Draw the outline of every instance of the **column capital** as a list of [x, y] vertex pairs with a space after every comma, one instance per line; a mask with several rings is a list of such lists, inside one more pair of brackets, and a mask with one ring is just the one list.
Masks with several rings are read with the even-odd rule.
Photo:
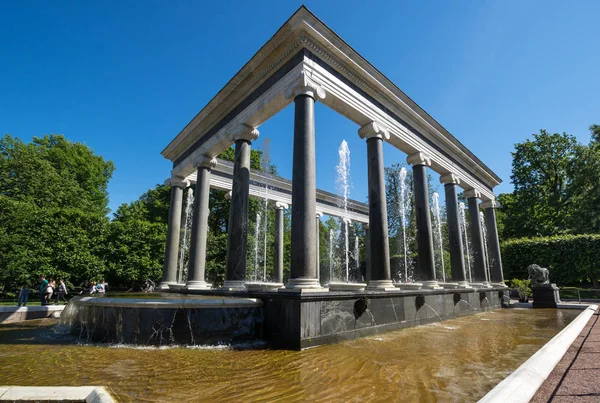
[[232, 191], [227, 191], [225, 194], [225, 199], [230, 200], [232, 196]]
[[377, 122], [371, 121], [361, 127], [358, 131], [359, 136], [364, 139], [369, 139], [374, 137], [383, 139], [388, 140], [390, 137], [389, 132], [384, 126]]
[[346, 217], [342, 218], [342, 222], [344, 223], [351, 224], [352, 222], [352, 220], [348, 218], [344, 218]]
[[217, 163], [217, 162], [216, 158], [204, 155], [200, 155], [192, 161], [192, 164], [195, 169], [202, 167], [210, 169], [214, 169], [216, 167]]
[[230, 142], [234, 142], [238, 140], [242, 140], [251, 141], [257, 140], [259, 136], [259, 131], [255, 128], [246, 124], [241, 124], [238, 128], [229, 134], [228, 138]]
[[184, 189], [190, 186], [190, 182], [186, 179], [182, 178], [178, 176], [173, 176], [165, 181], [164, 184], [166, 186], [171, 186], [171, 187], [175, 186]]
[[408, 156], [406, 160], [408, 164], [415, 166], [416, 166], [420, 165], [431, 166], [431, 159], [423, 152], [420, 151], [415, 153]]
[[445, 185], [448, 184], [456, 184], [456, 185], [460, 184], [460, 178], [456, 175], [452, 173], [447, 173], [440, 176], [440, 183]]
[[472, 188], [464, 191], [464, 196], [467, 198], [481, 198], [481, 192], [476, 189]]
[[316, 214], [316, 218], [320, 219], [324, 214], [322, 213], [324, 212], [317, 211]]
[[369, 230], [369, 223], [362, 223], [362, 226], [364, 230]]
[[294, 98], [299, 95], [307, 95], [311, 97], [316, 100], [323, 99], [326, 97], [326, 92], [322, 86], [314, 82], [310, 75], [310, 71], [302, 70], [299, 77], [288, 87], [285, 93], [286, 99]]
[[276, 209], [288, 209], [289, 207], [290, 206], [286, 203], [280, 202], [279, 201], [275, 203]]
[[481, 207], [485, 209], [490, 208], [498, 208], [500, 207], [500, 203], [499, 203], [495, 200], [486, 200], [481, 203]]

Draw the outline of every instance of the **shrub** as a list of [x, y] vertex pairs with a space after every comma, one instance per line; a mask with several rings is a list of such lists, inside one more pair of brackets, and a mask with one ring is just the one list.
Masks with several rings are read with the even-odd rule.
[[513, 279], [511, 282], [511, 287], [517, 291], [519, 295], [519, 300], [522, 302], [527, 302], [528, 298], [532, 293], [530, 282], [530, 280]]
[[543, 238], [517, 239], [507, 241], [502, 244], [502, 259], [505, 278], [528, 278], [527, 267], [534, 263], [549, 269], [551, 282], [561, 285], [576, 284], [589, 281], [596, 283], [600, 275], [600, 235], [564, 235]]

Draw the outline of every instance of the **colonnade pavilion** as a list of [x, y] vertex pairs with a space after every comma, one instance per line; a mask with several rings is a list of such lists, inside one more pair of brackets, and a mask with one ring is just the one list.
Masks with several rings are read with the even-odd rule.
[[[364, 223], [367, 229], [367, 291], [396, 291], [391, 279], [383, 151], [384, 142], [404, 152], [413, 171], [418, 253], [416, 277], [424, 289], [439, 289], [434, 263], [434, 252], [427, 182], [427, 167], [439, 173], [445, 191], [451, 265], [451, 281], [459, 288], [486, 288], [504, 285], [500, 249], [496, 225], [494, 187], [501, 182], [500, 178], [436, 121], [380, 72], [303, 6], [274, 35], [166, 147], [161, 155], [173, 162], [171, 176], [166, 183], [172, 187], [164, 271], [160, 289], [175, 288], [183, 192], [192, 183], [196, 184], [187, 286], [188, 291], [211, 288], [205, 281], [209, 188], [231, 189], [227, 246], [226, 279], [220, 291], [245, 291], [249, 195], [258, 195], [266, 183], [272, 190], [268, 195], [277, 205], [275, 281], [282, 281], [283, 255], [283, 209], [291, 207], [291, 244], [290, 277], [282, 292], [308, 292], [325, 291], [318, 278], [318, 220], [320, 214], [341, 215], [328, 193], [316, 190], [314, 107], [317, 100], [357, 124], [357, 135], [365, 140], [368, 163], [368, 206], [358, 203], [351, 204], [347, 218]], [[292, 184], [250, 170], [250, 149], [259, 136], [259, 126], [292, 102], [294, 103]], [[473, 259], [473, 283], [467, 282], [459, 217], [458, 188], [463, 189], [468, 202]], [[487, 271], [479, 207], [484, 208], [489, 239], [489, 277]], [[235, 144], [234, 166], [218, 163], [215, 156]]]

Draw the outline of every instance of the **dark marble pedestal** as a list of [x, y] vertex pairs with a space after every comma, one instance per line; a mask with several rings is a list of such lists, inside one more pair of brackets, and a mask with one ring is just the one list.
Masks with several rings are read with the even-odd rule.
[[538, 285], [532, 287], [533, 295], [533, 308], [556, 308], [558, 303], [561, 303], [559, 293], [559, 288], [554, 284], [546, 284], [544, 285]]

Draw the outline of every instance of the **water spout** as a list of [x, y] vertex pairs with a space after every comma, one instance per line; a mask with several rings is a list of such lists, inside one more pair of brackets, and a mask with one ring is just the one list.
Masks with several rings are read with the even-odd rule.
[[186, 204], [184, 216], [184, 224], [182, 229], [183, 233], [181, 239], [179, 251], [179, 260], [177, 280], [178, 284], [184, 284], [187, 280], [187, 274], [186, 253], [189, 249], [193, 212], [194, 197], [192, 188], [190, 187], [187, 192]]
[[469, 282], [473, 283], [472, 282], [471, 262], [470, 258], [469, 243], [467, 227], [465, 213], [465, 206], [464, 202], [460, 202], [459, 207], [460, 218], [461, 226], [461, 231], [464, 238], [464, 242], [466, 254], [467, 265], [469, 278]]
[[439, 260], [441, 264], [442, 280], [445, 284], [445, 272], [444, 261], [443, 244], [442, 239], [440, 211], [439, 200], [439, 194], [435, 191], [432, 196], [433, 200], [432, 207], [434, 219], [434, 223], [436, 230], [436, 241], [440, 254]]

